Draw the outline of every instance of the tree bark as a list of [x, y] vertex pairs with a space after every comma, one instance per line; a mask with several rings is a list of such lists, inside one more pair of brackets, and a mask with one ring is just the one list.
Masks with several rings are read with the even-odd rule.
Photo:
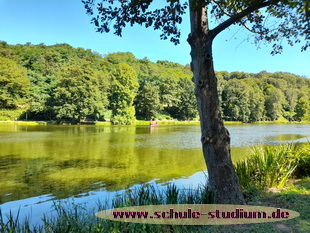
[[192, 59], [191, 66], [194, 75], [193, 80], [195, 84], [195, 92], [200, 118], [202, 148], [208, 171], [208, 185], [214, 193], [215, 202], [219, 204], [246, 204], [239, 184], [239, 180], [234, 170], [230, 154], [230, 138], [228, 130], [224, 126], [221, 116], [217, 88], [217, 79], [214, 71], [212, 53], [212, 42], [217, 33], [208, 29], [208, 18], [204, 1], [189, 0], [190, 8], [191, 34], [189, 34], [188, 41], [191, 47], [191, 55]]

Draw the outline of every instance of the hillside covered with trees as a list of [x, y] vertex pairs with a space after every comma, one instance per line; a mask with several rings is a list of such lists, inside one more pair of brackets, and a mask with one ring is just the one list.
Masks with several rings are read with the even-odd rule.
[[[0, 120], [47, 120], [68, 121], [77, 123], [83, 120], [105, 120], [110, 119], [115, 124], [132, 124], [135, 120], [166, 119], [191, 120], [197, 119], [198, 115], [190, 67], [167, 61], [150, 62], [147, 58], [137, 60], [132, 53], [114, 53], [103, 56], [96, 52], [79, 48], [74, 48], [67, 44], [60, 44], [49, 46], [43, 44], [35, 45], [28, 43], [24, 45], [10, 45], [2, 41], [0, 45]], [[261, 121], [272, 121], [283, 117], [290, 121], [300, 121], [309, 120], [310, 105], [309, 101], [310, 79], [287, 73], [268, 73], [264, 71], [257, 74], [238, 72], [231, 72], [222, 71], [216, 73], [218, 80], [218, 92], [221, 102], [221, 109], [224, 120], [248, 122]]]

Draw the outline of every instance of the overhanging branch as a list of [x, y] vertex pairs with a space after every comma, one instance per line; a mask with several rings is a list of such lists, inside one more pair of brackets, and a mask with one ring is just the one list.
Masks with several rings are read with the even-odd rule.
[[224, 30], [233, 24], [237, 22], [241, 22], [241, 19], [252, 12], [270, 5], [279, 2], [278, 0], [269, 0], [271, 1], [266, 1], [253, 5], [238, 13], [232, 16], [228, 19], [216, 27], [212, 30], [211, 29], [213, 38], [215, 38], [217, 34]]
[[[237, 21], [245, 28], [252, 33], [258, 34], [262, 34], [264, 33], [260, 32], [254, 30], [250, 28], [249, 27], [246, 23], [241, 20]], [[221, 5], [220, 4], [220, 3], [215, 0], [212, 0], [212, 2], [214, 2], [219, 8], [223, 13], [224, 14], [229, 17], [233, 17], [234, 16], [225, 11]]]

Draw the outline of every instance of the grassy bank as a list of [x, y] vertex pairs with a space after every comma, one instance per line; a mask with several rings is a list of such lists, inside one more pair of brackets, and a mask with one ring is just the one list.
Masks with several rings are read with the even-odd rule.
[[239, 225], [213, 226], [209, 228], [206, 232], [251, 232], [260, 233], [273, 232], [277, 233], [284, 232], [310, 232], [310, 211], [309, 207], [310, 199], [310, 177], [306, 177], [300, 180], [288, 180], [291, 182], [285, 188], [281, 189], [271, 189], [264, 191], [258, 189], [248, 190], [248, 194], [246, 198], [248, 205], [263, 206], [267, 206], [292, 210], [300, 213], [300, 216], [294, 219], [282, 221], [266, 223]]
[[[153, 121], [153, 123], [157, 123], [159, 126], [166, 125], [199, 125], [199, 121], [177, 121], [171, 120], [163, 121], [159, 121], [155, 120], [157, 121]], [[141, 125], [150, 125], [150, 121], [136, 121], [136, 125], [140, 126]]]
[[300, 213], [300, 217], [291, 220], [267, 223], [240, 225], [212, 226], [190, 226], [168, 225], [136, 224], [132, 223], [109, 221], [94, 217], [94, 213], [102, 209], [132, 206], [170, 204], [206, 204], [214, 202], [212, 193], [203, 185], [196, 189], [179, 189], [173, 185], [169, 185], [165, 190], [159, 191], [155, 186], [143, 186], [134, 190], [129, 190], [121, 196], [117, 196], [110, 202], [105, 202], [113, 204], [98, 204], [98, 208], [90, 210], [87, 206], [71, 204], [69, 206], [64, 204], [55, 204], [54, 207], [57, 213], [57, 217], [44, 216], [43, 221], [44, 225], [33, 229], [27, 221], [21, 223], [11, 215], [8, 221], [0, 218], [0, 232], [104, 232], [212, 232], [306, 232], [310, 232], [310, 211], [309, 207], [310, 199], [310, 179], [309, 175], [310, 153], [310, 143], [305, 144], [285, 145], [269, 147], [254, 147], [252, 153], [247, 159], [239, 162], [235, 165], [246, 200], [249, 205], [262, 206], [268, 206], [287, 209], [296, 211]]
[[28, 126], [43, 125], [48, 125], [49, 123], [50, 122], [40, 121], [0, 121], [0, 125], [24, 125]]
[[259, 122], [245, 123], [243, 124], [310, 124], [310, 121], [257, 121]]
[[[227, 125], [233, 125], [260, 124], [310, 124], [310, 121], [293, 122], [283, 121], [264, 121], [249, 123], [245, 123], [237, 121], [225, 121], [224, 124]], [[57, 125], [56, 121], [0, 121], [0, 125]], [[176, 125], [183, 126], [188, 125], [195, 126], [199, 126], [201, 122], [197, 121], [179, 121], [169, 120], [165, 121], [152, 121], [160, 126], [167, 125], [172, 125], [170, 126]], [[81, 124], [85, 124], [101, 126], [111, 126], [112, 124], [111, 122], [107, 121], [106, 122], [102, 121], [95, 121], [93, 122], [81, 122]], [[135, 123], [136, 126], [148, 126], [150, 125], [150, 121], [146, 121], [138, 120]]]
[[98, 126], [110, 126], [113, 124], [110, 122], [101, 122], [97, 121], [99, 122], [95, 122], [95, 125]]

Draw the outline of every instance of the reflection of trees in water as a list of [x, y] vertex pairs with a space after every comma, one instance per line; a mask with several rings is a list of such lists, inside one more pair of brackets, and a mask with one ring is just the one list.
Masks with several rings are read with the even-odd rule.
[[[15, 138], [1, 143], [0, 158], [0, 203], [30, 197], [51, 193], [61, 198], [103, 187], [109, 190], [116, 190], [126, 188], [138, 183], [142, 183], [157, 179], [160, 183], [174, 179], [189, 176], [197, 172], [205, 170], [204, 162], [200, 150], [200, 145], [196, 146], [196, 135], [199, 135], [199, 127], [162, 126], [154, 127], [154, 131], [150, 135], [150, 126], [144, 126], [139, 127], [129, 126], [36, 126], [28, 127], [26, 132], [24, 127], [18, 127], [18, 132], [5, 130], [1, 138]], [[267, 139], [275, 142], [275, 138], [288, 140], [299, 137], [307, 131], [307, 126], [301, 125], [296, 126], [292, 125], [245, 125], [241, 126], [229, 126], [232, 134], [239, 133], [234, 136], [240, 141], [235, 145], [242, 146], [246, 139], [256, 143], [257, 138], [263, 137], [263, 144]], [[249, 154], [249, 149], [242, 147], [231, 147], [233, 162], [245, 157]], [[255, 135], [251, 137], [248, 132], [256, 131]], [[301, 133], [295, 135], [296, 130]], [[269, 133], [265, 130], [267, 126]], [[9, 193], [13, 194], [4, 196]]]
[[[191, 150], [171, 149], [155, 147], [141, 147], [139, 142], [150, 138], [149, 127], [110, 127], [68, 126], [60, 127], [53, 127], [49, 135], [43, 140], [30, 140], [22, 142], [13, 142], [6, 145], [5, 151], [15, 155], [17, 163], [12, 166], [6, 166], [3, 172], [12, 175], [0, 177], [0, 182], [3, 194], [12, 193], [5, 201], [9, 201], [34, 196], [51, 193], [61, 198], [92, 190], [94, 182], [96, 187], [104, 187], [108, 190], [116, 190], [126, 188], [138, 183], [143, 183], [160, 178], [160, 182], [191, 175], [205, 169], [200, 150]], [[11, 185], [5, 185], [5, 179], [12, 180]]]

